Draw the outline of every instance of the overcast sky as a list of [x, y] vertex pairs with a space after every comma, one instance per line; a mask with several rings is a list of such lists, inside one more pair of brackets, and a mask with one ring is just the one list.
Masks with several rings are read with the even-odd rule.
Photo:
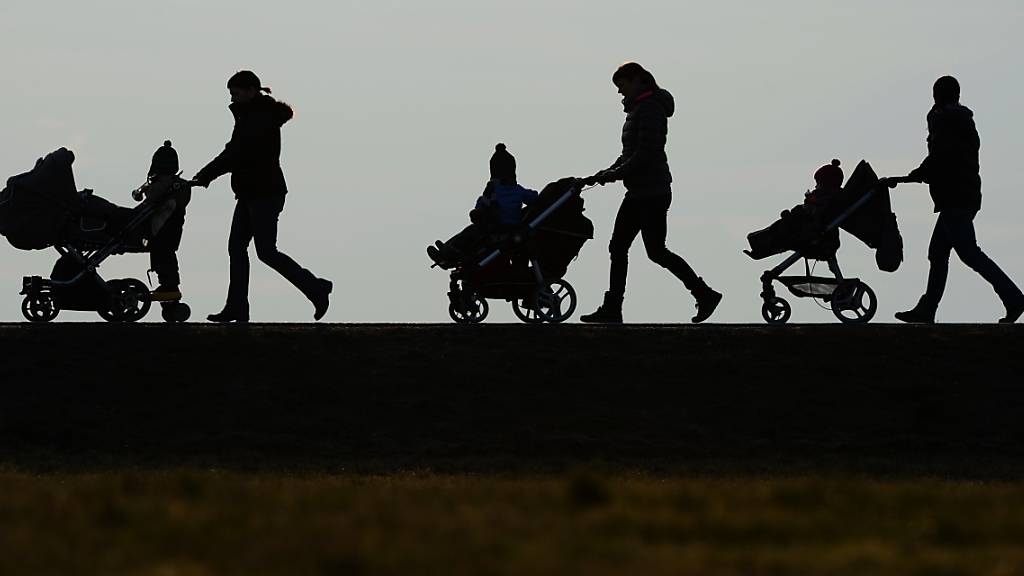
[[[428, 267], [424, 246], [461, 228], [487, 177], [487, 162], [496, 142], [505, 142], [518, 159], [520, 182], [536, 189], [559, 177], [591, 174], [616, 158], [623, 111], [609, 75], [625, 60], [640, 61], [675, 95], [680, 108], [670, 125], [669, 154], [676, 181], [667, 242], [727, 297], [714, 320], [760, 323], [759, 275], [770, 263], [749, 261], [742, 253], [747, 233], [770, 224], [780, 211], [800, 201], [815, 169], [837, 156], [849, 171], [864, 157], [882, 174], [904, 174], [923, 159], [932, 81], [954, 73], [964, 85], [964, 102], [975, 110], [983, 144], [984, 208], [977, 221], [981, 245], [1017, 282], [1024, 282], [1019, 220], [1024, 206], [1024, 137], [1021, 27], [1024, 7], [1018, 0], [955, 1], [903, 0], [738, 2], [531, 0], [496, 2], [484, 0], [373, 0], [301, 1], [97, 0], [93, 2], [5, 0], [0, 5], [0, 69], [5, 101], [0, 124], [0, 175], [7, 177], [31, 168], [35, 159], [63, 145], [75, 150], [77, 183], [117, 202], [131, 206], [130, 191], [143, 181], [152, 152], [166, 139], [173, 140], [189, 177], [222, 148], [232, 129], [225, 82], [236, 69], [252, 69], [298, 112], [284, 130], [284, 168], [291, 192], [281, 221], [280, 248], [336, 285], [329, 322], [447, 322], [447, 274]], [[227, 177], [193, 196], [180, 255], [185, 293], [198, 318], [221, 309], [227, 285], [226, 243], [233, 201]], [[847, 273], [868, 280], [880, 297], [880, 321], [915, 303], [925, 284], [927, 243], [935, 217], [925, 187], [898, 189], [893, 201], [906, 243], [906, 263], [896, 275], [877, 272], [869, 249], [847, 235], [839, 258]], [[647, 261], [639, 241], [633, 248], [625, 317], [636, 322], [688, 322], [693, 300], [669, 274]], [[597, 306], [607, 285], [607, 244], [622, 187], [595, 188], [585, 199], [597, 233], [566, 276], [578, 289], [582, 313]], [[308, 321], [312, 309], [297, 291], [253, 258], [252, 319], [260, 321]], [[991, 321], [1003, 315], [1001, 305], [983, 281], [955, 261], [940, 321]], [[55, 252], [19, 252], [5, 242], [0, 247], [0, 320], [19, 321], [21, 276], [49, 273]], [[131, 255], [112, 259], [100, 269], [107, 278], [146, 275], [147, 257]], [[794, 300], [794, 321], [835, 321], [811, 300]], [[515, 319], [504, 303], [492, 303], [492, 322]], [[61, 319], [93, 321], [96, 315], [66, 312]]]

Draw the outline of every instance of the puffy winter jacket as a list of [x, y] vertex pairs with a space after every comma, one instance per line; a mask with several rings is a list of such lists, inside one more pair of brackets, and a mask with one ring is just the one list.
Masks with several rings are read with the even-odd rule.
[[511, 226], [519, 224], [522, 220], [523, 206], [529, 206], [538, 196], [538, 192], [526, 188], [518, 184], [503, 184], [494, 179], [485, 187], [485, 191], [477, 200], [475, 210], [485, 214], [490, 214], [494, 224], [502, 226]]
[[668, 132], [668, 119], [673, 116], [675, 109], [674, 97], [666, 90], [658, 89], [641, 95], [631, 102], [625, 103], [626, 118], [622, 132], [622, 154], [604, 174], [605, 181], [622, 180], [628, 191], [639, 193], [668, 193], [672, 178], [665, 149]]
[[978, 211], [981, 206], [981, 184], [979, 159], [980, 139], [971, 110], [959, 104], [935, 106], [928, 115], [928, 156], [918, 168], [909, 175], [929, 184], [936, 211], [957, 210]]
[[221, 153], [197, 174], [196, 179], [204, 183], [208, 183], [227, 173], [231, 173], [231, 186], [237, 197], [272, 194], [286, 194], [287, 188], [280, 162], [281, 144], [281, 127], [294, 116], [291, 107], [266, 95], [260, 95], [247, 104], [233, 103], [230, 107], [235, 123], [231, 138]]

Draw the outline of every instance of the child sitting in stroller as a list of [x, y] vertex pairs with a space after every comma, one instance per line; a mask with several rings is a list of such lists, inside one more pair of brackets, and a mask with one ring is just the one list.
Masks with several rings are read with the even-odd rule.
[[790, 250], [803, 249], [810, 258], [827, 261], [834, 257], [840, 246], [839, 228], [822, 233], [836, 216], [835, 201], [842, 191], [844, 176], [839, 159], [831, 162], [814, 173], [815, 188], [805, 193], [804, 202], [791, 209], [782, 212], [779, 220], [768, 229], [752, 234], [750, 239], [755, 257], [760, 258]]
[[427, 249], [427, 254], [436, 265], [446, 269], [451, 269], [482, 253], [487, 247], [489, 236], [502, 233], [513, 229], [521, 223], [524, 206], [530, 205], [538, 196], [538, 192], [525, 188], [517, 183], [515, 158], [508, 152], [505, 145], [499, 143], [490, 161], [490, 174], [491, 178], [470, 214], [471, 224], [461, 232], [445, 242], [438, 241]]

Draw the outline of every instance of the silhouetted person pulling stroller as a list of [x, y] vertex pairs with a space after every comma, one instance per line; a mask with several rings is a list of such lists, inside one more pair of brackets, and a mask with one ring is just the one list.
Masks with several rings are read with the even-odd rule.
[[671, 185], [672, 179], [665, 149], [668, 131], [668, 120], [675, 111], [674, 99], [668, 91], [659, 87], [653, 75], [637, 63], [626, 63], [613, 74], [613, 82], [622, 96], [626, 118], [622, 133], [622, 154], [612, 166], [583, 181], [585, 185], [606, 184], [622, 180], [627, 190], [617, 215], [610, 244], [610, 286], [603, 303], [595, 313], [580, 318], [585, 323], [622, 323], [622, 302], [626, 286], [629, 249], [638, 234], [642, 234], [645, 247], [650, 260], [667, 269], [683, 283], [696, 299], [697, 313], [692, 322], [700, 323], [710, 318], [722, 299], [722, 295], [709, 287], [693, 270], [686, 261], [666, 248], [667, 216], [672, 199]]
[[927, 183], [938, 215], [928, 252], [930, 267], [926, 291], [914, 309], [896, 314], [898, 320], [908, 323], [934, 323], [937, 310], [945, 289], [951, 252], [955, 250], [960, 259], [992, 285], [1007, 311], [1000, 323], [1015, 323], [1024, 313], [1024, 295], [1008, 276], [978, 246], [973, 222], [981, 207], [982, 198], [979, 157], [980, 140], [971, 110], [960, 104], [960, 85], [954, 77], [946, 76], [936, 82], [933, 89], [935, 104], [928, 116], [928, 155], [921, 165], [905, 177], [884, 180], [891, 188], [900, 183]]
[[197, 185], [205, 187], [218, 177], [230, 172], [232, 188], [237, 198], [229, 237], [230, 281], [227, 299], [223, 312], [207, 317], [212, 322], [247, 322], [249, 318], [248, 286], [249, 282], [248, 245], [254, 241], [258, 258], [283, 276], [303, 293], [314, 306], [314, 320], [320, 320], [327, 313], [332, 282], [317, 277], [277, 248], [278, 218], [284, 207], [287, 188], [280, 162], [281, 142], [281, 127], [293, 117], [293, 111], [289, 106], [272, 98], [253, 72], [241, 71], [230, 78], [228, 85], [232, 102], [230, 108], [236, 120], [231, 139], [222, 152], [195, 176], [194, 181]]

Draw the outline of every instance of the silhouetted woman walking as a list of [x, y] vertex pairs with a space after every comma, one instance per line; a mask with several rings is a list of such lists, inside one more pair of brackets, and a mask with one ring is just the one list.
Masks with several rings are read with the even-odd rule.
[[227, 300], [223, 311], [207, 318], [214, 322], [247, 322], [249, 318], [248, 288], [249, 284], [248, 245], [254, 241], [258, 258], [279, 273], [300, 290], [314, 306], [314, 320], [320, 320], [327, 313], [332, 282], [317, 277], [277, 248], [278, 219], [284, 207], [287, 188], [280, 162], [282, 126], [294, 116], [289, 105], [274, 100], [253, 71], [241, 71], [232, 76], [227, 84], [231, 97], [230, 109], [236, 120], [232, 135], [224, 150], [194, 177], [196, 185], [207, 187], [214, 179], [231, 172], [231, 185], [237, 199], [228, 244], [230, 267], [230, 280]]
[[613, 82], [622, 96], [626, 117], [622, 133], [622, 154], [612, 166], [585, 180], [585, 184], [606, 184], [622, 180], [627, 190], [617, 215], [610, 245], [610, 286], [603, 303], [595, 313], [580, 318], [585, 323], [622, 323], [622, 302], [626, 286], [629, 249], [638, 234], [642, 235], [647, 254], [651, 261], [667, 269], [683, 283], [696, 299], [697, 313], [692, 322], [700, 323], [710, 318], [723, 296], [709, 287], [693, 270], [684, 259], [666, 248], [667, 216], [672, 199], [671, 185], [672, 179], [665, 149], [668, 131], [668, 120], [675, 111], [674, 99], [668, 91], [659, 87], [653, 75], [637, 63], [626, 63], [613, 74]]

